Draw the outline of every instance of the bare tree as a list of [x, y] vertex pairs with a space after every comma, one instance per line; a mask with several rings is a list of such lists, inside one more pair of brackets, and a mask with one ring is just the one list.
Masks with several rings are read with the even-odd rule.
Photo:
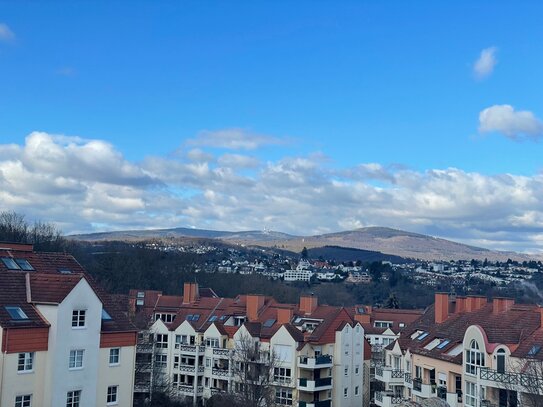
[[515, 379], [512, 380], [514, 389], [521, 393], [521, 398], [520, 402], [523, 407], [543, 407], [543, 361], [534, 357], [527, 357], [529, 358], [518, 359], [514, 362], [510, 363], [511, 367], [511, 371], [515, 373]]
[[273, 349], [265, 350], [261, 348], [261, 343], [246, 334], [237, 341], [233, 358], [232, 372], [234, 387], [231, 394], [234, 399], [235, 405], [241, 407], [266, 407], [275, 405], [274, 369], [278, 366], [278, 360]]
[[24, 243], [33, 244], [37, 250], [54, 251], [60, 250], [64, 247], [66, 242], [61, 233], [53, 224], [37, 221], [32, 224], [27, 222], [24, 215], [11, 211], [0, 212], [0, 241], [6, 241], [18, 243]]

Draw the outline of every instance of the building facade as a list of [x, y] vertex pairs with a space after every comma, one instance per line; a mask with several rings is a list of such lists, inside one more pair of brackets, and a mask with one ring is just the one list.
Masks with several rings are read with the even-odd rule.
[[44, 253], [34, 252], [31, 245], [0, 243], [0, 377], [0, 405], [20, 407], [57, 407], [132, 406], [134, 375], [135, 350], [137, 331], [120, 308], [115, 303], [85, 272], [74, 258], [63, 253]]
[[392, 406], [406, 399], [417, 401], [434, 397], [443, 398], [451, 407], [535, 407], [543, 405], [543, 356], [540, 351], [543, 344], [543, 310], [537, 305], [515, 304], [514, 300], [506, 298], [494, 298], [491, 302], [480, 296], [457, 297], [438, 292], [435, 297], [435, 304], [428, 308], [424, 315], [403, 332], [398, 340], [386, 348], [386, 363], [376, 374], [376, 378], [382, 382], [385, 390], [375, 394], [375, 404], [384, 407]]
[[[136, 373], [135, 399], [142, 401], [152, 396], [152, 389], [162, 385], [174, 398], [191, 401], [195, 405], [204, 405], [208, 399], [219, 393], [243, 392], [248, 382], [240, 367], [251, 363], [263, 363], [258, 379], [266, 381], [264, 372], [270, 372], [269, 380], [260, 384], [271, 390], [273, 402], [277, 405], [290, 405], [308, 407], [344, 406], [348, 407], [363, 406], [367, 391], [365, 363], [367, 348], [362, 325], [356, 321], [351, 309], [319, 305], [315, 296], [301, 296], [299, 304], [282, 304], [269, 297], [258, 295], [242, 295], [235, 298], [220, 298], [206, 291], [203, 296], [196, 283], [185, 283], [183, 297], [163, 296], [154, 292], [132, 290], [129, 296], [135, 315], [143, 315], [152, 322], [148, 328], [141, 331], [137, 361], [150, 368]], [[141, 306], [135, 306], [139, 297]]]

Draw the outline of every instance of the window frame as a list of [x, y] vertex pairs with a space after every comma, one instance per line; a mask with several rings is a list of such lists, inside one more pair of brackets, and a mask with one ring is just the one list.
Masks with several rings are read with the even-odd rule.
[[71, 323], [72, 329], [85, 329], [86, 327], [86, 309], [76, 309], [72, 310], [72, 321]]
[[80, 390], [72, 390], [67, 392], [66, 401], [66, 407], [80, 407], [81, 397], [82, 391]]
[[[18, 355], [17, 373], [20, 374], [33, 373], [34, 371], [34, 362], [35, 352], [20, 352]], [[29, 363], [30, 367], [27, 367]], [[21, 358], [22, 355], [22, 360]]]
[[[121, 349], [120, 347], [116, 347], [114, 348], [110, 348], [109, 357], [109, 366], [116, 366], [120, 365]], [[117, 351], [116, 358], [116, 363], [114, 360], [112, 363], [112, 357], [115, 358], [114, 351]]]
[[24, 395], [17, 395], [15, 398], [15, 407], [31, 407], [32, 405], [32, 394], [26, 394]]
[[115, 405], [119, 404], [119, 400], [118, 393], [119, 386], [117, 385], [110, 385], [112, 386], [108, 386], [106, 398], [106, 404], [109, 405]]
[[[69, 358], [69, 362], [68, 366], [69, 370], [80, 370], [84, 368], [84, 349], [73, 349], [71, 350], [70, 351]], [[72, 364], [72, 359], [73, 361], [73, 367]]]

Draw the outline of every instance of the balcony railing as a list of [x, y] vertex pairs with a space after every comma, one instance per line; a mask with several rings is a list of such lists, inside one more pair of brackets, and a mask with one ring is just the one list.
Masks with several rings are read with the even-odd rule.
[[404, 382], [407, 384], [411, 384], [412, 382], [411, 373], [409, 372], [405, 372], [404, 377]]
[[225, 376], [223, 377], [229, 376], [229, 370], [228, 368], [224, 369], [218, 368], [212, 368], [212, 374], [218, 376]]
[[492, 382], [498, 387], [505, 388], [509, 388], [514, 387], [519, 388], [528, 393], [539, 394], [543, 393], [543, 378], [529, 374], [509, 372], [501, 372], [489, 368], [481, 367], [479, 370], [479, 375], [480, 379]]
[[230, 349], [220, 348], [213, 348], [213, 355], [222, 356], [229, 356], [231, 351]]
[[317, 391], [324, 390], [332, 386], [332, 377], [326, 378], [321, 378], [313, 380], [305, 378], [299, 378], [298, 387], [301, 390], [313, 392], [313, 391]]
[[381, 407], [388, 407], [402, 403], [405, 400], [400, 396], [396, 395], [392, 393], [379, 391], [375, 393], [375, 404], [376, 404]]
[[413, 390], [415, 391], [419, 391], [419, 393], [422, 389], [422, 380], [418, 378], [416, 378], [412, 380], [413, 386]]
[[313, 401], [299, 401], [298, 403], [298, 407], [331, 407], [331, 400], [318, 400]]
[[299, 366], [301, 367], [314, 369], [318, 369], [332, 366], [332, 356], [328, 355], [320, 355], [316, 357], [300, 356], [299, 359]]

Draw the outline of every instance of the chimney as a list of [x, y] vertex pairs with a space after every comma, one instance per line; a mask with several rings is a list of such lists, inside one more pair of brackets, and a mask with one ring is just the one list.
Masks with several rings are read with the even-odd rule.
[[468, 296], [465, 301], [465, 305], [466, 312], [472, 312], [477, 310], [481, 308], [485, 305], [487, 301], [486, 297], [482, 296]]
[[250, 322], [256, 321], [258, 319], [258, 315], [260, 310], [264, 304], [265, 297], [261, 295], [246, 295], [246, 314], [249, 321]]
[[300, 297], [300, 301], [299, 306], [300, 311], [307, 315], [309, 315], [316, 309], [318, 305], [318, 301], [317, 297], [316, 297], [311, 294], [312, 295], [303, 295]]
[[466, 298], [464, 297], [458, 296], [456, 297], [455, 310], [455, 314], [459, 314], [466, 311]]
[[184, 282], [183, 297], [183, 304], [193, 304], [199, 297], [199, 288], [197, 283]]
[[289, 308], [277, 308], [277, 323], [280, 325], [284, 324], [289, 323], [291, 322], [293, 315], [293, 311]]
[[435, 324], [439, 324], [447, 320], [449, 312], [449, 297], [448, 293], [435, 293]]
[[508, 311], [511, 309], [515, 302], [514, 299], [508, 298], [502, 298], [498, 297], [493, 299], [492, 304], [492, 312], [494, 313], [498, 313]]

